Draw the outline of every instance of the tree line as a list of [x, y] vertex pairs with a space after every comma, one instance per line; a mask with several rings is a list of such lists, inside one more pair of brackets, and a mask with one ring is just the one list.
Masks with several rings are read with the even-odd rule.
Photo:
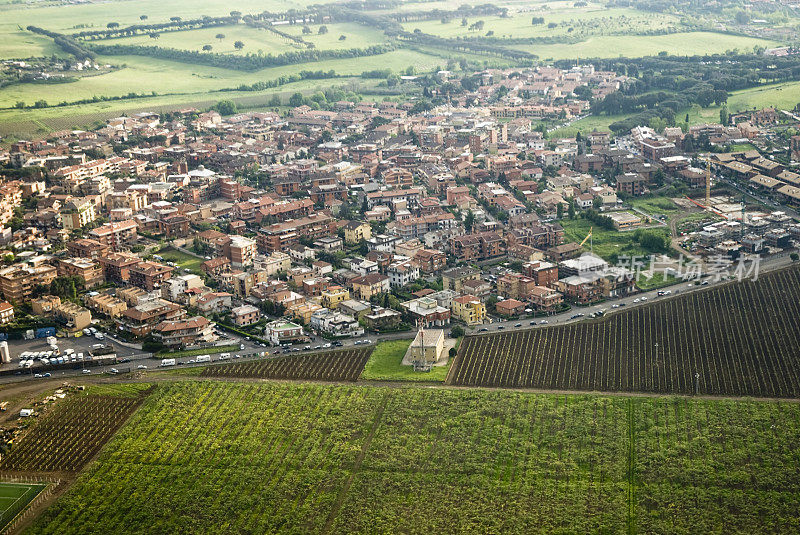
[[29, 31], [49, 37], [53, 39], [56, 45], [69, 54], [74, 56], [80, 60], [90, 59], [95, 60], [96, 54], [77, 41], [72, 37], [31, 25], [27, 27]]
[[72, 37], [95, 40], [96, 39], [110, 39], [157, 32], [184, 31], [185, 30], [221, 26], [235, 24], [240, 19], [237, 17], [210, 17], [206, 16], [198, 19], [183, 20], [178, 17], [174, 17], [169, 22], [149, 24], [138, 24], [125, 27], [119, 27], [119, 25], [114, 23], [109, 23], [106, 29], [89, 31], [84, 31], [72, 34]]
[[94, 52], [103, 55], [134, 55], [154, 57], [194, 64], [200, 64], [229, 69], [251, 71], [269, 67], [280, 66], [336, 59], [354, 58], [384, 54], [396, 50], [396, 46], [392, 44], [375, 45], [364, 48], [357, 48], [338, 50], [321, 50], [311, 49], [299, 51], [292, 51], [277, 55], [258, 55], [250, 54], [243, 56], [239, 56], [162, 47], [138, 45], [106, 45], [98, 44], [91, 47]]

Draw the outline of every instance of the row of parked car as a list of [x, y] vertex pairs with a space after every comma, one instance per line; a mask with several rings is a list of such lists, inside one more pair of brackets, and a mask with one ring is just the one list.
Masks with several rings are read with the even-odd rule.
[[63, 355], [57, 355], [56, 352], [51, 350], [38, 352], [34, 351], [26, 351], [20, 354], [19, 368], [30, 368], [38, 361], [43, 365], [53, 365], [88, 360], [92, 360], [92, 357], [83, 353], [77, 353], [72, 349], [66, 349]]

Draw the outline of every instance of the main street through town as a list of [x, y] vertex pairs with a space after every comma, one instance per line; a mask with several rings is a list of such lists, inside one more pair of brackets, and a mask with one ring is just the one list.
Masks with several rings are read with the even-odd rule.
[[[722, 276], [708, 276], [696, 281], [679, 283], [665, 288], [671, 294], [659, 296], [659, 290], [642, 292], [584, 307], [575, 307], [568, 311], [543, 318], [499, 320], [493, 317], [493, 322], [467, 329], [468, 334], [493, 333], [561, 325], [586, 320], [589, 316], [602, 310], [607, 315], [635, 307], [705, 289], [729, 282], [734, 276], [733, 272]], [[113, 347], [119, 361], [114, 364], [86, 367], [80, 362], [74, 362], [74, 368], [54, 370], [50, 367], [39, 364], [31, 368], [18, 370], [18, 374], [0, 376], [0, 383], [7, 383], [32, 380], [46, 380], [47, 376], [39, 378], [35, 375], [50, 373], [50, 380], [113, 374], [115, 369], [120, 374], [162, 370], [161, 357], [136, 349], [134, 345], [117, 341], [106, 336], [104, 343]], [[227, 335], [221, 342], [230, 345], [238, 345], [240, 349], [230, 351], [230, 358], [222, 361], [219, 354], [210, 353], [213, 362], [227, 364], [289, 355], [296, 355], [323, 350], [328, 341], [314, 336], [309, 343], [291, 348], [266, 347], [236, 335]], [[24, 351], [44, 351], [49, 348], [44, 338], [35, 340], [9, 341], [9, 348], [13, 359], [11, 363], [4, 365], [4, 369], [18, 366], [20, 353]], [[385, 340], [412, 338], [413, 332], [364, 335], [356, 339], [341, 340], [341, 346], [329, 349], [363, 347], [367, 341], [372, 344]], [[77, 338], [59, 338], [58, 343], [62, 353], [68, 348], [74, 349], [76, 353], [88, 354], [99, 341], [91, 335]], [[759, 273], [782, 268], [792, 263], [787, 252], [762, 259], [759, 266]], [[209, 364], [193, 362], [197, 357], [186, 356], [175, 360], [179, 363], [169, 369], [205, 366]]]

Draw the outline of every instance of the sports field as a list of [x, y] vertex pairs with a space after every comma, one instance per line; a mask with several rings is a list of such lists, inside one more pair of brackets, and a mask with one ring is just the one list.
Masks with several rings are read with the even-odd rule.
[[0, 482], [0, 529], [4, 528], [7, 524], [35, 498], [46, 486], [45, 484], [23, 483], [12, 483]]

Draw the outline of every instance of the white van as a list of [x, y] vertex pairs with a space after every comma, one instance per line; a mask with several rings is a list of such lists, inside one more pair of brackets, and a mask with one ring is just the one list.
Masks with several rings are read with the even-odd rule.
[[164, 367], [171, 366], [175, 366], [177, 361], [173, 358], [169, 358], [167, 359], [162, 359], [160, 366]]
[[212, 360], [210, 355], [201, 355], [195, 358], [197, 363], [207, 362], [211, 362]]

